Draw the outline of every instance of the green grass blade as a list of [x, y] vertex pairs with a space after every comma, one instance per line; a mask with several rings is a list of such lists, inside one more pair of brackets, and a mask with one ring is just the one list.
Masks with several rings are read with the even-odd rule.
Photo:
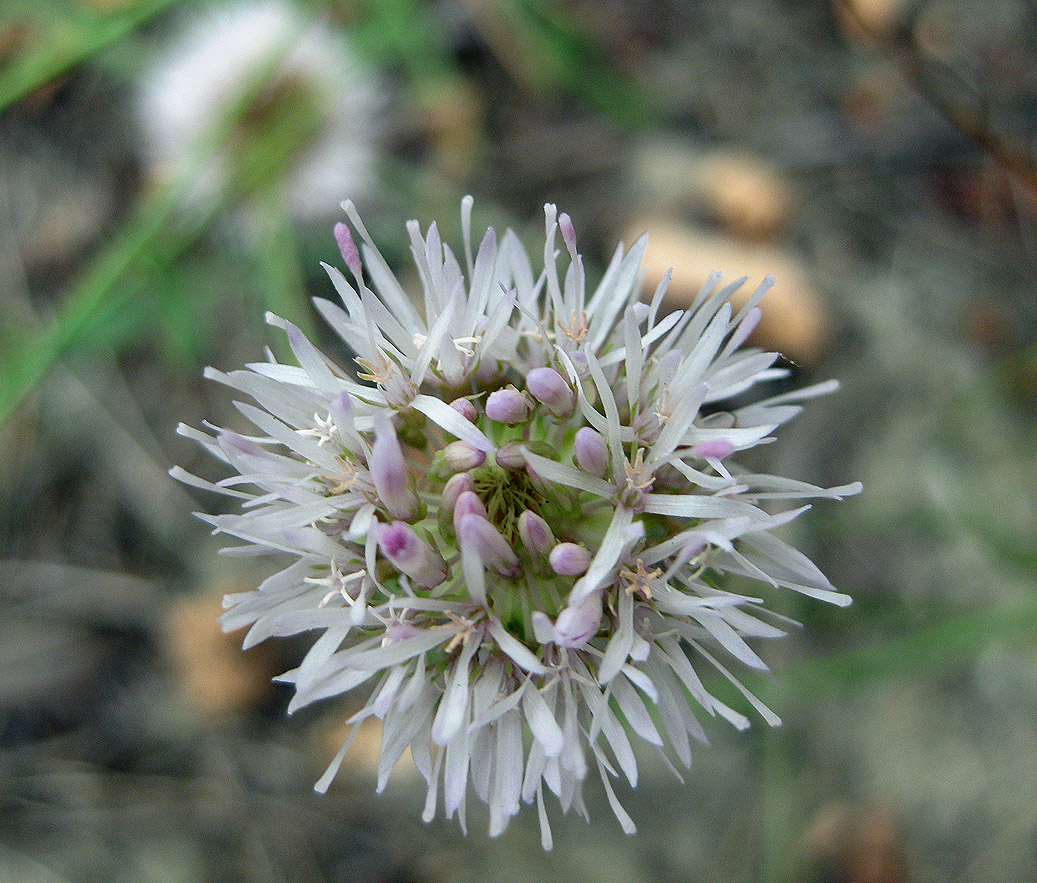
[[137, 28], [171, 5], [176, 0], [144, 0], [115, 12], [61, 18], [57, 23], [48, 18], [45, 40], [31, 45], [0, 72], [0, 112], [66, 73], [99, 52], [121, 40]]

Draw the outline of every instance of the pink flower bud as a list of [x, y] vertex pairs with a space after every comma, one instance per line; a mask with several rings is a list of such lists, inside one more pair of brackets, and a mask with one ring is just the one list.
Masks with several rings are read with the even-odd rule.
[[456, 502], [453, 512], [453, 522], [455, 533], [459, 533], [460, 524], [463, 517], [470, 514], [477, 515], [485, 519], [487, 518], [487, 511], [482, 501], [474, 492], [469, 490], [460, 494]]
[[482, 465], [486, 458], [486, 453], [463, 441], [456, 441], [447, 445], [442, 452], [442, 462], [448, 473], [454, 474], [467, 471]]
[[219, 432], [218, 441], [223, 448], [230, 448], [250, 456], [263, 456], [263, 450], [253, 441], [231, 430], [226, 429]]
[[532, 557], [547, 558], [555, 544], [555, 538], [548, 523], [540, 516], [529, 510], [524, 510], [520, 515], [518, 521], [518, 531], [523, 544]]
[[677, 567], [681, 567], [701, 552], [707, 545], [705, 538], [693, 536], [681, 548], [675, 559], [674, 563]]
[[509, 442], [499, 447], [495, 455], [495, 459], [497, 464], [506, 469], [516, 471], [525, 468], [526, 464], [525, 458], [521, 451], [524, 443], [514, 442]]
[[555, 546], [551, 551], [549, 557], [549, 562], [553, 570], [560, 575], [573, 576], [579, 576], [586, 572], [590, 565], [592, 557], [589, 551], [582, 546], [569, 542], [564, 542]]
[[341, 433], [344, 430], [352, 430], [354, 425], [353, 420], [353, 408], [351, 398], [349, 393], [344, 391], [332, 399], [329, 405], [329, 412], [332, 420]]
[[731, 336], [728, 346], [732, 350], [741, 346], [750, 336], [758, 325], [762, 317], [762, 311], [760, 307], [756, 306], [749, 310], [739, 323], [739, 324]]
[[375, 441], [368, 461], [372, 480], [379, 498], [386, 509], [396, 518], [407, 520], [414, 515], [418, 506], [418, 499], [410, 489], [406, 464], [395, 430], [388, 416], [383, 412], [377, 412], [375, 418]]
[[734, 450], [733, 444], [727, 440], [718, 438], [704, 441], [693, 447], [692, 452], [697, 457], [712, 459], [723, 459], [730, 455]]
[[562, 212], [558, 218], [558, 224], [564, 241], [569, 250], [575, 250], [576, 246], [576, 235], [573, 223], [569, 214]]
[[603, 477], [607, 471], [609, 463], [609, 452], [604, 438], [596, 431], [590, 427], [584, 427], [577, 431], [574, 441], [576, 459], [580, 468], [598, 477]]
[[421, 631], [418, 627], [407, 621], [394, 619], [387, 624], [381, 641], [381, 646], [385, 646], [417, 636]]
[[473, 549], [484, 565], [507, 577], [515, 576], [519, 570], [519, 558], [501, 534], [487, 519], [476, 514], [466, 514], [460, 521], [458, 535], [460, 543]]
[[470, 422], [474, 423], [478, 417], [478, 413], [474, 405], [469, 399], [463, 398], [458, 398], [451, 402], [450, 406], [463, 416]]
[[526, 377], [526, 388], [533, 397], [548, 408], [556, 417], [566, 417], [572, 414], [575, 404], [575, 396], [573, 390], [559, 372], [549, 367], [539, 367], [530, 370]]
[[596, 634], [602, 618], [602, 601], [600, 592], [595, 592], [575, 606], [566, 607], [559, 613], [554, 626], [554, 641], [559, 647], [572, 648], [582, 647]]
[[507, 387], [490, 393], [486, 403], [486, 414], [492, 420], [511, 425], [523, 422], [529, 418], [531, 408], [528, 400], [524, 394], [512, 387]]
[[380, 551], [400, 572], [406, 574], [420, 587], [431, 588], [441, 583], [446, 576], [446, 566], [441, 556], [419, 537], [410, 525], [401, 521], [396, 521], [388, 525], [377, 525], [376, 538]]
[[341, 254], [346, 265], [356, 278], [362, 275], [362, 266], [359, 252], [348, 226], [344, 223], [337, 223], [332, 230]]
[[483, 358], [480, 361], [474, 375], [475, 380], [479, 385], [484, 387], [492, 385], [500, 381], [500, 365], [497, 359], [489, 358]]
[[462, 472], [452, 476], [446, 483], [442, 492], [442, 507], [448, 516], [452, 516], [458, 499], [465, 491], [472, 491], [474, 486], [470, 473]]

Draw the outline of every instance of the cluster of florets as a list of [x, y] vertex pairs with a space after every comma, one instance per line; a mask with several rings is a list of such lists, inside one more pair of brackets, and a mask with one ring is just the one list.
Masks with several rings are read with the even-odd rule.
[[[466, 273], [432, 225], [425, 235], [411, 222], [412, 250], [424, 290], [423, 311], [408, 297], [374, 245], [350, 202], [343, 205], [363, 244], [359, 249], [347, 224], [334, 232], [351, 279], [327, 266], [343, 306], [317, 298], [315, 306], [356, 355], [357, 373], [341, 369], [280, 318], [299, 366], [268, 362], [213, 377], [256, 399], [237, 406], [260, 433], [251, 438], [223, 429], [215, 436], [182, 428], [241, 474], [213, 485], [178, 471], [186, 481], [242, 499], [244, 512], [208, 518], [218, 531], [244, 540], [243, 552], [286, 555], [290, 563], [252, 592], [227, 597], [226, 627], [252, 626], [246, 643], [307, 630], [323, 632], [297, 669], [283, 676], [297, 688], [290, 710], [367, 685], [367, 699], [351, 719], [355, 727], [372, 715], [384, 721], [378, 790], [407, 747], [428, 784], [427, 819], [440, 807], [464, 826], [469, 790], [489, 806], [490, 834], [499, 834], [524, 801], [538, 805], [545, 847], [552, 842], [544, 804], [545, 785], [567, 810], [585, 811], [581, 786], [594, 768], [624, 830], [634, 830], [609, 781], [621, 771], [633, 786], [638, 775], [631, 733], [690, 766], [690, 739], [706, 740], [695, 707], [744, 728], [749, 720], [709, 693], [698, 671], [711, 666], [736, 685], [768, 723], [779, 722], [727, 669], [724, 658], [761, 670], [766, 666], [746, 640], [779, 637], [784, 621], [763, 609], [762, 600], [723, 589], [725, 572], [837, 603], [848, 603], [807, 558], [771, 533], [807, 507], [769, 513], [770, 502], [855, 493], [859, 485], [827, 489], [737, 468], [734, 455], [761, 443], [799, 410], [795, 402], [835, 388], [828, 383], [734, 408], [730, 401], [761, 382], [782, 376], [775, 354], [742, 347], [758, 321], [768, 279], [738, 312], [728, 301], [739, 282], [721, 289], [713, 276], [690, 309], [660, 316], [665, 280], [649, 303], [638, 302], [643, 240], [617, 252], [589, 298], [572, 222], [547, 205], [543, 271], [535, 272], [516, 235], [489, 230], [472, 258], [470, 197], [462, 205]], [[317, 787], [326, 789], [344, 757], [348, 741]], [[562, 276], [555, 240], [559, 232], [569, 257]]]

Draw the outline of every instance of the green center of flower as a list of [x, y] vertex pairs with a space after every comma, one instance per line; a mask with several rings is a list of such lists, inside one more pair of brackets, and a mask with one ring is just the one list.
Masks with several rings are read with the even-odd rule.
[[473, 490], [486, 507], [488, 519], [501, 533], [509, 543], [514, 544], [518, 541], [518, 519], [522, 512], [527, 509], [539, 514], [546, 501], [545, 497], [534, 487], [526, 472], [505, 469], [496, 463], [489, 463], [471, 471]]

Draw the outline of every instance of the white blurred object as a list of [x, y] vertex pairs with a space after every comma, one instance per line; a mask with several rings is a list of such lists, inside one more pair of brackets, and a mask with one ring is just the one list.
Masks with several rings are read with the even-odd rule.
[[[286, 182], [288, 210], [299, 220], [317, 220], [335, 213], [343, 196], [357, 197], [370, 191], [374, 183], [378, 109], [383, 99], [374, 76], [357, 58], [345, 34], [320, 21], [310, 23], [292, 3], [273, 1], [256, 4], [245, 2], [213, 7], [193, 17], [166, 47], [141, 83], [138, 106], [145, 151], [152, 173], [159, 177], [177, 173], [194, 144], [257, 85], [256, 80], [281, 52], [283, 60], [243, 113], [238, 128], [247, 127], [249, 118], [278, 111], [277, 100], [291, 101], [295, 92], [317, 104], [320, 122], [311, 139], [304, 141], [287, 163]], [[202, 201], [216, 197], [233, 171], [226, 149], [210, 161], [192, 189], [192, 199]]]

